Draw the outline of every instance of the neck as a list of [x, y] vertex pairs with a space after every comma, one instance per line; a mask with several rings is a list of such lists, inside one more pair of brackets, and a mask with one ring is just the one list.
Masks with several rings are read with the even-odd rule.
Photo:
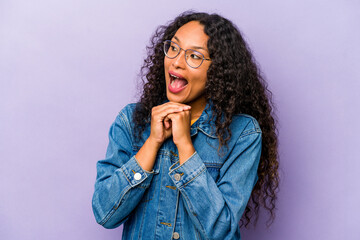
[[187, 104], [191, 106], [191, 120], [192, 120], [196, 119], [200, 117], [202, 113], [205, 108], [206, 104], [206, 101], [204, 97], [202, 97], [193, 102]]

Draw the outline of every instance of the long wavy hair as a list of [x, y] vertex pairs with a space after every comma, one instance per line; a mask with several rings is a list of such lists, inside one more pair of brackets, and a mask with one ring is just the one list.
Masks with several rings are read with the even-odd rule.
[[217, 14], [200, 13], [187, 11], [181, 14], [176, 19], [165, 26], [159, 26], [152, 37], [147, 50], [147, 57], [144, 61], [140, 74], [143, 85], [143, 91], [134, 113], [133, 119], [137, 127], [136, 131], [138, 137], [143, 132], [151, 116], [151, 109], [167, 100], [165, 84], [163, 42], [172, 38], [180, 27], [191, 21], [197, 21], [204, 26], [204, 31], [209, 37], [207, 45], [212, 62], [207, 72], [207, 79], [204, 94], [207, 101], [211, 100], [213, 104], [213, 109], [215, 116], [216, 133], [218, 137], [220, 146], [225, 146], [231, 137], [230, 125], [234, 114], [243, 113], [250, 115], [256, 118], [262, 130], [262, 149], [258, 172], [258, 180], [254, 188], [239, 225], [247, 227], [255, 215], [254, 226], [258, 220], [260, 205], [269, 212], [268, 226], [272, 223], [275, 217], [276, 194], [279, 186], [277, 139], [277, 132], [271, 92], [267, 89], [267, 84], [263, 78], [247, 44], [244, 40], [236, 26], [230, 21]]

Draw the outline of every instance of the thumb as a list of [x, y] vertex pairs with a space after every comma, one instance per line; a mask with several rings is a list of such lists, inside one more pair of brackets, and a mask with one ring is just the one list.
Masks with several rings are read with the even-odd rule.
[[165, 129], [167, 129], [171, 128], [172, 124], [171, 119], [167, 117], [166, 116], [163, 122], [164, 122]]

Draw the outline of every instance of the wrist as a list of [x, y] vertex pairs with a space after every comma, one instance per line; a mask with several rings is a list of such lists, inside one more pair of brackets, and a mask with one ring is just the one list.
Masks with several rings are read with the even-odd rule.
[[150, 136], [146, 141], [147, 145], [151, 146], [153, 148], [157, 150], [155, 151], [159, 150], [162, 144], [162, 142], [157, 141]]
[[182, 164], [186, 161], [194, 154], [195, 150], [195, 149], [192, 143], [187, 143], [189, 144], [182, 144], [176, 145], [178, 150], [180, 164]]
[[181, 151], [185, 151], [188, 152], [194, 149], [192, 142], [182, 142], [175, 144], [179, 152]]

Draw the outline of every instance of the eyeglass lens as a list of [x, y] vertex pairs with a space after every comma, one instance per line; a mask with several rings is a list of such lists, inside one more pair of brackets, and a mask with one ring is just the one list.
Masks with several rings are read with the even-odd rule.
[[[197, 51], [191, 49], [187, 49], [186, 51], [185, 49], [185, 59], [187, 63], [190, 67], [196, 68], [198, 67], [202, 64], [204, 57], [205, 56], [201, 53]], [[177, 44], [169, 40], [164, 42], [164, 52], [168, 58], [173, 58], [177, 57], [181, 50], [181, 49]]]

